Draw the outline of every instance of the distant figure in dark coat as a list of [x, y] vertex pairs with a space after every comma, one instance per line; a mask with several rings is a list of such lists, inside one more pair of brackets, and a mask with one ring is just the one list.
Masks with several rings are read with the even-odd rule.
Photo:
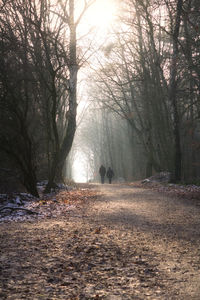
[[107, 171], [107, 174], [106, 174], [109, 180], [109, 184], [111, 184], [113, 176], [114, 176], [114, 174], [113, 170], [109, 167]]
[[104, 178], [106, 173], [106, 169], [102, 164], [99, 170], [99, 173], [101, 177], [101, 183], [104, 184]]

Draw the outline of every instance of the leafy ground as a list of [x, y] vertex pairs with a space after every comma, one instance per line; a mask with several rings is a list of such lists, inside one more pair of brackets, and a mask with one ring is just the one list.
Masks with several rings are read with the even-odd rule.
[[0, 225], [0, 240], [1, 244], [0, 271], [0, 299], [65, 299], [69, 300], [100, 299], [143, 299], [200, 299], [200, 208], [198, 198], [177, 197], [176, 186], [173, 195], [171, 191], [169, 196], [164, 190], [158, 191], [163, 186], [144, 186], [138, 183], [129, 185], [123, 184], [81, 186], [79, 190], [63, 191], [53, 196], [35, 203], [34, 209], [38, 214], [24, 216], [20, 218], [5, 219], [6, 210]]

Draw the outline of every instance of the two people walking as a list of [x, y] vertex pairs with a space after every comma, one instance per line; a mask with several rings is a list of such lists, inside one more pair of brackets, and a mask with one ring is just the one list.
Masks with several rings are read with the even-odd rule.
[[99, 173], [101, 177], [101, 183], [104, 184], [105, 176], [105, 174], [108, 178], [109, 182], [110, 185], [112, 183], [112, 179], [114, 175], [114, 174], [113, 170], [109, 167], [106, 173], [106, 168], [102, 165], [101, 164], [99, 171]]

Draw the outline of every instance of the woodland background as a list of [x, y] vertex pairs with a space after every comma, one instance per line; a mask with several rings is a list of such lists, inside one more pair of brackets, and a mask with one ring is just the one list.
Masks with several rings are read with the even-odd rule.
[[[19, 188], [16, 179], [34, 196], [38, 196], [37, 181], [47, 180], [46, 193], [64, 178], [72, 179], [73, 175], [73, 164], [80, 152], [84, 162], [88, 180], [98, 180], [98, 166], [102, 163], [113, 168], [115, 172], [115, 179], [122, 178], [127, 181], [142, 179], [158, 172], [169, 171], [173, 182], [200, 183], [200, 101], [199, 97], [200, 79], [200, 13], [198, 0], [144, 0], [131, 0], [119, 1], [119, 10], [116, 23], [110, 29], [104, 40], [92, 41], [95, 33], [92, 29], [82, 36], [77, 35], [87, 10], [93, 1], [78, 1], [24, 0], [8, 1], [0, 1], [0, 179], [1, 190]], [[85, 104], [77, 119], [77, 109], [83, 100]], [[78, 75], [84, 69], [84, 84], [79, 80]], [[81, 4], [81, 11], [77, 17], [76, 10]], [[82, 91], [78, 91], [82, 83]]]

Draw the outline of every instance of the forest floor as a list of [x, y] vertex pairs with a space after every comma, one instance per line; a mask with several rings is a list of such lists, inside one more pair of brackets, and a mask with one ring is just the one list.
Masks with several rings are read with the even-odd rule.
[[[200, 201], [197, 194], [187, 197], [185, 192], [180, 198], [179, 190], [168, 193], [163, 192], [163, 187], [155, 185], [145, 186], [133, 182], [133, 184], [99, 184], [81, 185], [79, 190], [71, 191], [62, 191], [53, 199], [46, 201], [40, 200], [35, 208], [38, 214], [29, 216], [25, 219], [18, 219], [10, 221], [4, 218], [0, 224], [0, 299], [52, 299], [75, 300], [98, 299], [116, 300], [159, 299], [163, 300], [188, 299], [200, 300]], [[42, 210], [48, 210], [47, 214], [42, 214]]]

